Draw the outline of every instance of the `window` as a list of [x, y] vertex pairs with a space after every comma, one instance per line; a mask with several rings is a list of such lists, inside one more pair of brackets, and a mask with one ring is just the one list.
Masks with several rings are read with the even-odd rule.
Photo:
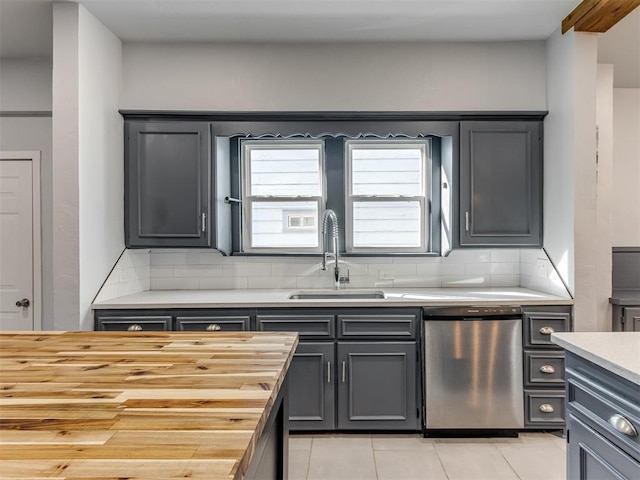
[[346, 251], [361, 252], [426, 252], [428, 247], [428, 212], [430, 188], [429, 174], [431, 169], [430, 153], [428, 140], [419, 141], [389, 140], [355, 140], [346, 142], [345, 148], [346, 166]]
[[290, 251], [319, 251], [320, 245], [319, 217], [325, 206], [324, 185], [324, 151], [323, 142], [318, 140], [241, 140], [243, 191], [243, 227], [242, 236], [244, 251], [251, 252]]

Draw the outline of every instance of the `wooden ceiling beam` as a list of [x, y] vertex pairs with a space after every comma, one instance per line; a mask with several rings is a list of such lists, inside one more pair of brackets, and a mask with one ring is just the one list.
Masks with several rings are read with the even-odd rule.
[[577, 32], [584, 32], [601, 33], [605, 32], [640, 5], [640, 0], [583, 0], [562, 22], [562, 33], [565, 33], [572, 28]]

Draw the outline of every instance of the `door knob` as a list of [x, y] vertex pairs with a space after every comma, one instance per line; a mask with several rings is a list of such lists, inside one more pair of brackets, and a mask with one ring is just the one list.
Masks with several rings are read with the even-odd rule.
[[30, 300], [26, 298], [23, 298], [23, 299], [16, 302], [16, 306], [19, 307], [26, 308], [30, 306]]

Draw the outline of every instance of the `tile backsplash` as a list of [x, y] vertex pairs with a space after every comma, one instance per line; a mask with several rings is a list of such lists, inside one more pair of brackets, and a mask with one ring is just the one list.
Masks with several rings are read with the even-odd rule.
[[[333, 284], [332, 262], [326, 271], [321, 271], [320, 257], [266, 257], [224, 256], [213, 250], [175, 249], [134, 249], [125, 251], [109, 276], [95, 301], [103, 301], [148, 290], [235, 289], [284, 289], [331, 288]], [[341, 275], [349, 273], [350, 281], [344, 288], [359, 288], [376, 287], [380, 288], [499, 287], [524, 287], [568, 298], [568, 293], [543, 249], [469, 249], [452, 251], [447, 257], [341, 257]]]
[[[331, 288], [333, 284], [332, 262], [326, 271], [321, 271], [320, 257], [253, 257], [235, 256], [227, 257], [209, 250], [173, 249], [153, 249], [150, 253], [150, 284], [152, 290], [169, 289], [320, 288]], [[342, 274], [349, 272], [350, 281], [346, 288], [380, 287], [516, 287], [520, 285], [521, 249], [475, 249], [453, 251], [446, 257], [342, 257], [340, 266]]]

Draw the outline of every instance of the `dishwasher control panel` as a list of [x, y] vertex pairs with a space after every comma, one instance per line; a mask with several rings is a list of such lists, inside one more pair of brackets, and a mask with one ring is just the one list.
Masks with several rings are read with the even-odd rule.
[[463, 307], [423, 307], [423, 318], [427, 319], [432, 318], [455, 317], [461, 318], [466, 317], [509, 316], [517, 316], [522, 315], [522, 308], [519, 306], [467, 306]]

